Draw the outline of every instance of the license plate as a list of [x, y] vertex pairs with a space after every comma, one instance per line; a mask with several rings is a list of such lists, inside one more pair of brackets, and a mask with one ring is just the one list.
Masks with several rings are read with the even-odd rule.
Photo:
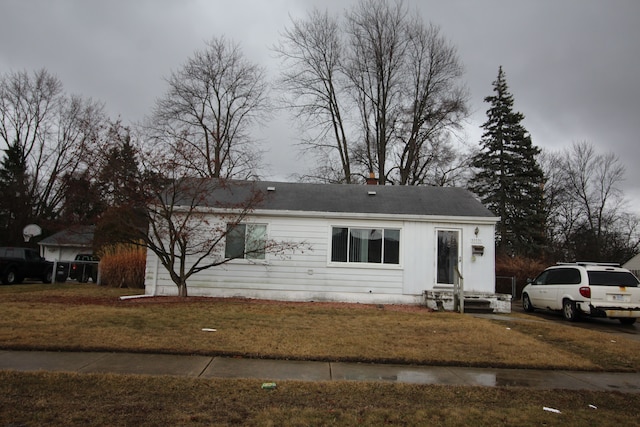
[[610, 301], [621, 302], [630, 302], [630, 297], [629, 295], [615, 294], [612, 294], [608, 295]]

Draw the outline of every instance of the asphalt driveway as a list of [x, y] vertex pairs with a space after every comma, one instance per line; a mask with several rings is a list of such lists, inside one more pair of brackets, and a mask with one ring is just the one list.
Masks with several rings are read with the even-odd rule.
[[523, 314], [529, 316], [533, 319], [537, 319], [543, 321], [556, 322], [573, 327], [582, 328], [623, 336], [629, 339], [640, 340], [640, 320], [632, 325], [623, 325], [617, 320], [602, 318], [581, 317], [577, 322], [570, 322], [565, 320], [560, 312], [544, 310], [536, 310], [532, 313], [527, 313], [523, 310], [521, 301], [517, 300], [512, 302], [512, 312]]

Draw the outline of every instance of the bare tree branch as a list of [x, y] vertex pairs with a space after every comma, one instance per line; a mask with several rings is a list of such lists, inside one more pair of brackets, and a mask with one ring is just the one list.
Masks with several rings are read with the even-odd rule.
[[570, 148], [560, 153], [547, 153], [544, 157], [544, 165], [547, 182], [545, 186], [545, 197], [549, 213], [548, 225], [551, 239], [562, 250], [562, 256], [572, 258], [588, 258], [595, 261], [604, 260], [621, 262], [631, 257], [639, 247], [638, 217], [625, 211], [625, 201], [619, 186], [623, 180], [625, 171], [614, 153], [598, 154], [592, 145], [586, 142], [573, 143]]
[[161, 146], [172, 145], [178, 149], [175, 161], [202, 177], [231, 178], [247, 178], [256, 175], [258, 153], [250, 136], [251, 126], [261, 123], [269, 114], [268, 89], [263, 69], [245, 59], [238, 45], [228, 42], [223, 38], [215, 38], [207, 43], [206, 49], [196, 52], [179, 71], [173, 72], [167, 80], [169, 87], [167, 94], [158, 100], [152, 116], [147, 125], [151, 137]]
[[31, 212], [22, 214], [33, 219], [44, 220], [55, 218], [61, 206], [65, 194], [66, 186], [64, 177], [86, 169], [86, 154], [97, 139], [105, 119], [102, 104], [76, 96], [68, 96], [63, 93], [61, 82], [42, 68], [30, 75], [26, 71], [9, 73], [0, 78], [0, 138], [7, 148], [13, 144], [20, 145], [29, 176], [29, 197], [31, 201]]
[[342, 182], [352, 183], [350, 152], [345, 125], [342, 89], [344, 76], [341, 63], [343, 52], [343, 48], [337, 19], [330, 17], [327, 12], [322, 13], [317, 10], [313, 10], [306, 21], [292, 21], [291, 28], [284, 31], [280, 44], [274, 48], [282, 60], [283, 70], [278, 83], [285, 93], [285, 104], [294, 110], [296, 114], [304, 123], [308, 134], [315, 129], [315, 134], [305, 141], [308, 146], [329, 148], [336, 152], [342, 169]]
[[282, 60], [283, 68], [279, 80], [286, 106], [292, 109], [303, 130], [302, 142], [304, 153], [310, 153], [318, 158], [318, 166], [307, 175], [326, 182], [361, 182], [373, 172], [380, 184], [388, 183], [410, 185], [444, 182], [442, 171], [455, 168], [457, 153], [451, 148], [449, 134], [460, 128], [460, 123], [466, 116], [467, 91], [458, 82], [463, 73], [455, 49], [441, 36], [438, 27], [425, 25], [417, 15], [410, 15], [402, 1], [362, 0], [345, 14], [343, 22], [315, 9], [305, 20], [293, 21], [282, 35], [280, 44], [274, 48]]

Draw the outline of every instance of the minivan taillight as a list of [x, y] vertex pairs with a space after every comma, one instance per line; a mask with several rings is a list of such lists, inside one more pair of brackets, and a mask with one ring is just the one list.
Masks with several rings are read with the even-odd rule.
[[591, 292], [590, 287], [586, 287], [580, 287], [579, 290], [580, 295], [584, 297], [585, 298], [591, 298]]

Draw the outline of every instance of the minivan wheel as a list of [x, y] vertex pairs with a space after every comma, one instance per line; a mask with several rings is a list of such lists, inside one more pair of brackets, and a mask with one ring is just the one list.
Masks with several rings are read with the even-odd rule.
[[565, 319], [569, 321], [574, 322], [578, 320], [578, 315], [575, 302], [567, 299], [566, 298], [563, 302], [563, 315]]
[[532, 305], [529, 297], [528, 294], [524, 293], [522, 297], [522, 303], [523, 309], [527, 312], [532, 312], [534, 311], [534, 307]]

